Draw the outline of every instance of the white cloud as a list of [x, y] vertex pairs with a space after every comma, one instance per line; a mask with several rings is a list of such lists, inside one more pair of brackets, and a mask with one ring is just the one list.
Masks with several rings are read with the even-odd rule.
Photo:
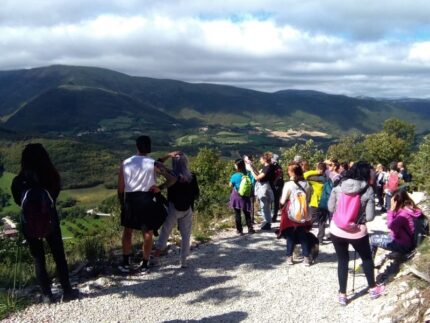
[[408, 3], [400, 0], [384, 1], [321, 1], [269, 0], [265, 1], [239, 0], [234, 1], [170, 0], [159, 1], [115, 0], [36, 1], [3, 0], [0, 10], [0, 69], [11, 69], [54, 64], [70, 64], [99, 66], [137, 75], [186, 80], [225, 83], [269, 91], [287, 88], [304, 88], [355, 95], [412, 96], [428, 96], [426, 87], [430, 74], [430, 42], [425, 36], [430, 29], [426, 21], [430, 11], [430, 2], [419, 0]]

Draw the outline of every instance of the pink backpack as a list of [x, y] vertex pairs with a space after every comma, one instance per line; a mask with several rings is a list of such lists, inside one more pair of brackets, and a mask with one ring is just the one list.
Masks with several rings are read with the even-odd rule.
[[386, 189], [392, 194], [396, 191], [398, 190], [399, 184], [399, 177], [398, 173], [393, 172], [389, 174], [388, 180], [386, 184], [385, 189]]
[[361, 206], [361, 195], [366, 191], [368, 186], [366, 186], [364, 190], [356, 194], [351, 195], [341, 192], [339, 199], [336, 206], [336, 209], [333, 215], [333, 220], [337, 227], [346, 231], [356, 231], [358, 226], [357, 222]]

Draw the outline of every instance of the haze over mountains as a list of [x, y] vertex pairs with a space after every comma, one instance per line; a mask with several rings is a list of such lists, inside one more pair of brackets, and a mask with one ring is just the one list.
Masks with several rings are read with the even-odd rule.
[[139, 127], [164, 130], [200, 128], [208, 125], [227, 127], [247, 125], [281, 131], [285, 131], [289, 129], [316, 130], [331, 134], [353, 131], [367, 133], [379, 130], [384, 120], [391, 117], [397, 117], [417, 125], [417, 133], [427, 132], [430, 119], [430, 100], [412, 99], [391, 100], [367, 98], [355, 98], [339, 95], [331, 95], [314, 91], [286, 90], [273, 93], [262, 92], [229, 86], [209, 84], [194, 84], [181, 81], [136, 77], [101, 68], [57, 65], [26, 70], [0, 71], [0, 127], [18, 132], [35, 133], [42, 134], [47, 132], [74, 133], [102, 128], [113, 128]]

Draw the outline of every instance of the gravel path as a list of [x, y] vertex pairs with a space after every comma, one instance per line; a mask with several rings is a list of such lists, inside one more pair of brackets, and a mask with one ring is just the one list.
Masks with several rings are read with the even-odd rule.
[[[156, 268], [148, 275], [124, 277], [107, 277], [100, 280], [103, 287], [82, 288], [83, 295], [81, 299], [67, 303], [50, 305], [34, 305], [4, 321], [7, 322], [242, 322], [369, 322], [376, 321], [375, 315], [384, 304], [384, 296], [376, 300], [370, 300], [365, 289], [367, 284], [363, 275], [356, 275], [355, 284], [355, 293], [347, 307], [340, 307], [336, 301], [338, 287], [336, 258], [332, 244], [320, 245], [320, 254], [316, 264], [306, 267], [300, 262], [288, 267], [285, 262], [285, 240], [276, 240], [274, 234], [269, 232], [258, 232], [253, 235], [238, 236], [231, 230], [218, 234], [212, 242], [201, 246], [192, 252], [187, 270], [179, 268], [176, 255], [171, 254], [163, 259], [163, 266]], [[378, 231], [385, 229], [383, 216], [377, 216], [375, 221], [368, 226]], [[352, 291], [352, 275], [349, 275], [348, 292]]]

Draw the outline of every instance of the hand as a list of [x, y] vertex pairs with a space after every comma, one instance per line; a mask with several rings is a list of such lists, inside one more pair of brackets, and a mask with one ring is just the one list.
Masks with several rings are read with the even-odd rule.
[[168, 155], [169, 157], [174, 158], [177, 156], [182, 154], [182, 152], [180, 151], [172, 151], [174, 152], [170, 152]]
[[397, 205], [397, 201], [395, 201], [394, 197], [391, 197], [391, 203], [390, 210], [394, 211], [395, 210]]
[[157, 186], [155, 185], [151, 187], [149, 191], [154, 193], [158, 193], [161, 192], [160, 188]]

